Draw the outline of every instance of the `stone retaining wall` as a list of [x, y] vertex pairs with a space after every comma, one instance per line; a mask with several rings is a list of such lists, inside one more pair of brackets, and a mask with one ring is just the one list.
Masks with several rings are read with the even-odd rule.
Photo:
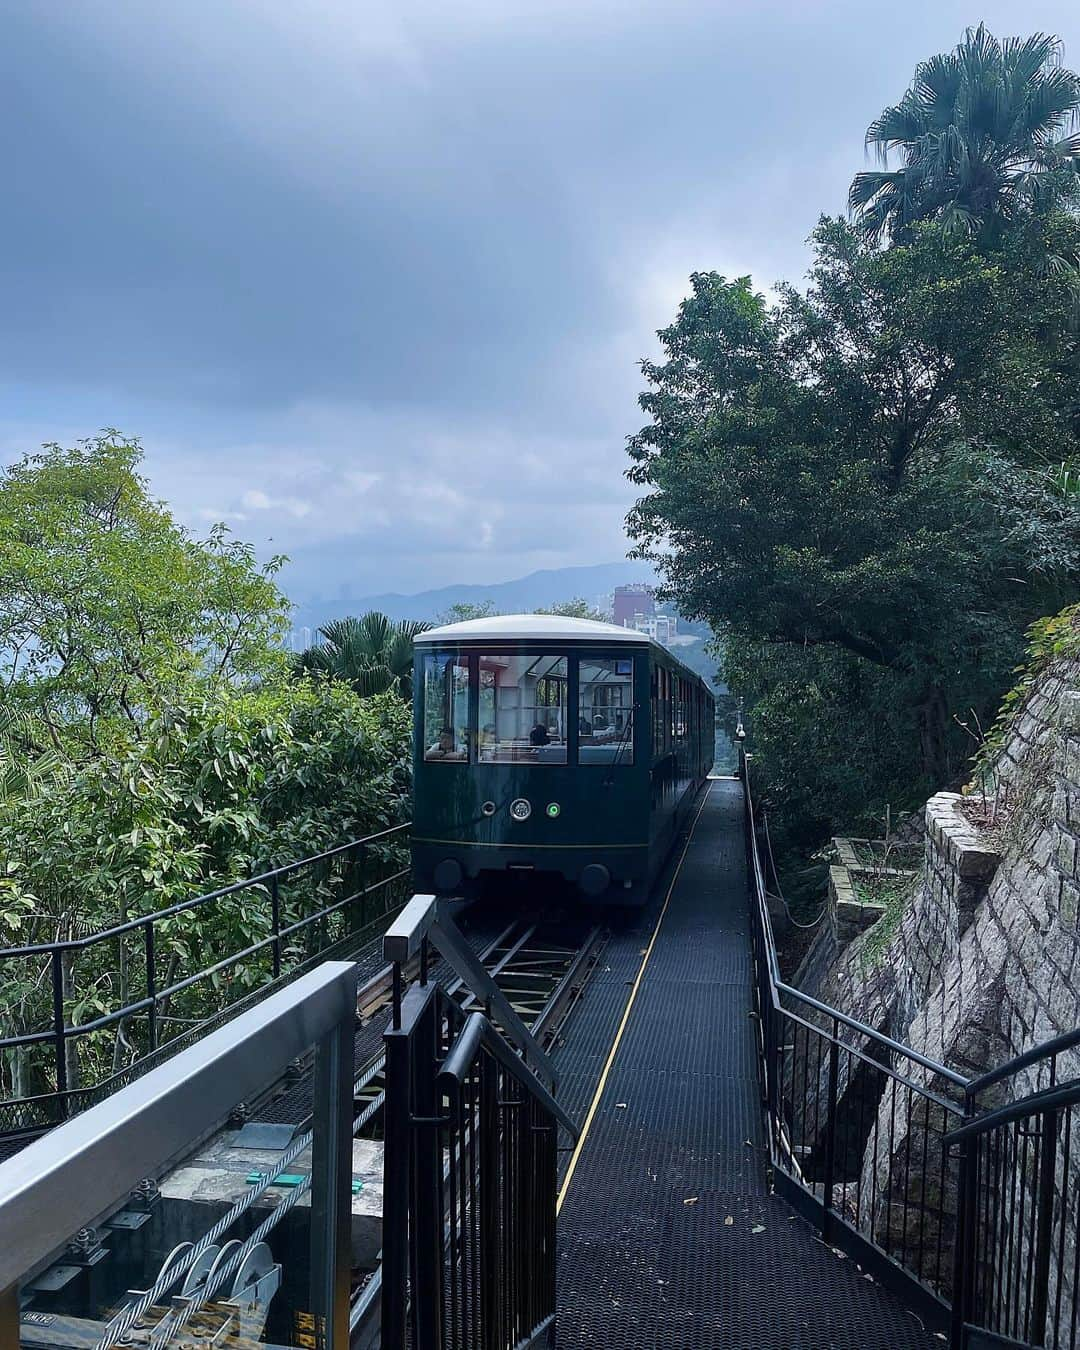
[[[832, 934], [820, 936], [800, 969], [800, 988], [960, 1073], [974, 1076], [1080, 1024], [1080, 691], [1080, 661], [1060, 661], [1045, 672], [1014, 719], [985, 785], [996, 806], [992, 831], [976, 827], [964, 812], [958, 794], [940, 793], [926, 804], [922, 875], [894, 932], [872, 960], [867, 953], [874, 928], [841, 946]], [[862, 1163], [862, 1194], [876, 1197], [873, 1230], [896, 1251], [905, 1250], [907, 1228], [915, 1222], [921, 1235], [940, 1210], [940, 1195], [903, 1194], [904, 1162], [909, 1152], [937, 1153], [946, 1119], [926, 1121], [924, 1109], [906, 1110], [907, 1089], [897, 1101], [889, 1090], [868, 1117], [891, 1146], [874, 1160], [868, 1147]], [[839, 1110], [864, 1119], [867, 1086], [845, 1073], [841, 1064]], [[910, 1062], [893, 1065], [916, 1083], [953, 1099], [956, 1090]], [[1039, 1086], [1033, 1069], [997, 1089], [997, 1100], [1022, 1096]], [[1066, 1055], [1058, 1070], [1058, 1079], [1080, 1075], [1080, 1055]], [[910, 1120], [918, 1122], [908, 1139]], [[992, 1093], [981, 1104], [995, 1104]]]
[[842, 947], [846, 945], [877, 922], [884, 912], [884, 906], [863, 901], [858, 894], [851, 866], [833, 864], [830, 868], [828, 897], [829, 915], [837, 944]]
[[879, 961], [866, 960], [867, 933], [856, 937], [846, 946], [820, 938], [799, 972], [799, 984], [811, 994], [958, 1069], [978, 1072], [1080, 1023], [1080, 691], [1080, 661], [1060, 662], [1046, 672], [1018, 713], [1000, 751], [995, 769], [999, 818], [993, 837], [979, 830], [960, 809], [962, 796], [940, 793], [926, 804], [922, 880]]

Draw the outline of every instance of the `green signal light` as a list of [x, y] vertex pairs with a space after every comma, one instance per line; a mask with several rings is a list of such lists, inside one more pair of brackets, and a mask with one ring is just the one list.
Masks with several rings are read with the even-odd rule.
[[546, 813], [549, 819], [554, 819], [558, 818], [561, 812], [561, 808], [559, 804], [554, 801], [546, 806]]

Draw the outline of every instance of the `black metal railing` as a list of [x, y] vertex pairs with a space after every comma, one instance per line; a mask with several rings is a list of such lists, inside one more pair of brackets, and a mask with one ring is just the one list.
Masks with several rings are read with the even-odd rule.
[[[555, 1320], [555, 1242], [557, 1138], [560, 1125], [575, 1139], [577, 1129], [553, 1098], [554, 1080], [547, 1058], [445, 916], [440, 918], [434, 897], [417, 897], [387, 935], [385, 950], [394, 967], [394, 1012], [386, 1038], [386, 1128], [385, 1132], [381, 1336], [383, 1350], [500, 1350], [548, 1343]], [[466, 1013], [427, 972], [429, 943], [459, 974], [486, 1010]], [[402, 966], [419, 955], [420, 981], [404, 991]]]
[[985, 1331], [1002, 1339], [998, 1343], [1075, 1349], [1080, 1338], [1080, 1217], [1076, 1201], [1080, 1182], [1075, 1139], [1080, 1138], [1080, 1079], [1057, 1083], [1059, 1056], [1080, 1044], [1080, 1032], [1063, 1035], [969, 1084], [971, 1101], [1015, 1079], [1038, 1084], [1035, 1091], [968, 1120], [945, 1141], [959, 1154], [960, 1204], [953, 1317], [957, 1344]]
[[325, 851], [87, 935], [0, 949], [0, 987], [27, 991], [16, 1015], [9, 1002], [0, 1026], [0, 1136], [53, 1125], [123, 1086], [131, 1077], [315, 962], [355, 949], [401, 908], [410, 893], [406, 823]]
[[1080, 1246], [1073, 1113], [1080, 1105], [1080, 1079], [1058, 1084], [1060, 1056], [1080, 1045], [1080, 1031], [1058, 1037], [977, 1078], [971, 1079], [781, 981], [767, 898], [747, 754], [741, 750], [757, 1027], [771, 1162], [776, 1189], [818, 1226], [824, 1239], [850, 1253], [873, 1275], [895, 1288], [955, 1350], [993, 1345], [1076, 1347], [1080, 1342]]

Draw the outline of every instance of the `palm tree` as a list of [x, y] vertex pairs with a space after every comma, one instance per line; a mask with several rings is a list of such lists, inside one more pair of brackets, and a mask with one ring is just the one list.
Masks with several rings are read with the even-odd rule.
[[69, 772], [70, 766], [58, 750], [42, 745], [39, 730], [29, 713], [0, 703], [0, 803], [18, 798], [34, 799], [51, 782]]
[[371, 611], [358, 618], [352, 616], [330, 622], [318, 630], [324, 640], [300, 653], [294, 659], [294, 670], [299, 674], [317, 675], [347, 681], [362, 696], [369, 696], [394, 688], [405, 701], [412, 698], [412, 673], [413, 639], [431, 626], [423, 621], [393, 621], [382, 613]]
[[953, 52], [931, 58], [917, 66], [913, 82], [899, 104], [886, 108], [867, 130], [866, 145], [875, 147], [884, 167], [891, 151], [899, 151], [903, 167], [857, 173], [849, 192], [849, 205], [865, 235], [876, 240], [887, 232], [896, 240], [913, 221], [937, 218], [951, 231], [970, 232], [994, 217], [1010, 219], [1027, 207], [1075, 192], [1080, 181], [1080, 76], [1061, 65], [1062, 43], [1056, 36], [1041, 34], [999, 42], [980, 23]]

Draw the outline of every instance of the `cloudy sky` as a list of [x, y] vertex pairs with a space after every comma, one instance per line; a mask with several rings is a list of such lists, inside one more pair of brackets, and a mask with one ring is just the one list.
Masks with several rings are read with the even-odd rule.
[[0, 270], [3, 292], [0, 447], [9, 459], [45, 440], [70, 441], [109, 425], [142, 438], [153, 487], [193, 529], [223, 519], [265, 552], [288, 551], [294, 594], [331, 593], [345, 577], [360, 593], [512, 578], [538, 567], [608, 561], [623, 555], [625, 436], [638, 426], [636, 360], [653, 350], [655, 329], [671, 320], [692, 269], [751, 274], [760, 286], [804, 272], [806, 235], [821, 211], [841, 211], [869, 119], [903, 92], [917, 59], [952, 46], [981, 17], [998, 33], [1058, 31], [1073, 65], [1080, 63], [1080, 12], [1074, 0], [981, 5], [935, 0], [871, 7], [858, 0], [393, 0], [14, 0], [5, 6], [0, 85], [6, 146]]

